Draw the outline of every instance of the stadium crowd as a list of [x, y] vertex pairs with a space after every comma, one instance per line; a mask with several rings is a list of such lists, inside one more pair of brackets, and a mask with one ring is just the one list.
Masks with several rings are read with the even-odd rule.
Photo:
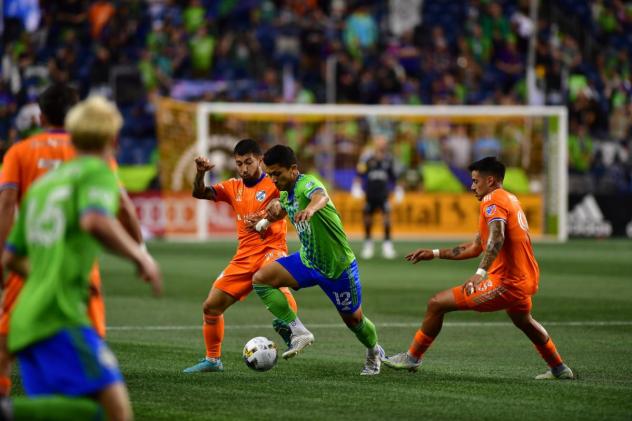
[[[28, 13], [20, 9], [33, 2], [5, 1], [0, 88], [0, 154], [20, 138], [37, 129], [35, 98], [50, 81], [72, 81], [84, 96], [96, 92], [115, 98], [126, 120], [119, 140], [121, 164], [148, 163], [155, 159], [156, 141], [153, 100], [159, 95], [192, 100], [256, 102], [398, 104], [540, 104], [566, 105], [569, 110], [569, 168], [572, 191], [632, 192], [632, 75], [629, 55], [632, 50], [632, 3], [616, 0], [558, 0], [540, 3], [536, 22], [530, 17], [529, 0], [470, 0], [456, 3], [437, 0], [396, 1], [288, 0], [146, 0], [114, 1], [61, 0], [40, 3]], [[401, 157], [404, 165], [414, 166], [425, 160], [441, 159], [461, 169], [482, 153], [501, 149], [502, 129], [489, 127], [478, 130], [468, 126], [453, 126], [430, 134], [434, 141], [427, 145], [428, 129], [417, 141], [411, 155]], [[528, 87], [529, 39], [535, 33], [535, 86]], [[335, 89], [328, 89], [328, 77], [333, 77]]]

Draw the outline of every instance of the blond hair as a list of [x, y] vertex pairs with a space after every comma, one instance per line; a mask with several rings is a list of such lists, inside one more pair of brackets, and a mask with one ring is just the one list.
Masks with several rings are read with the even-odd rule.
[[92, 96], [80, 102], [69, 111], [65, 119], [65, 128], [69, 133], [71, 137], [73, 145], [80, 151], [103, 151], [107, 145], [112, 144], [122, 126], [123, 121], [120, 113], [114, 104], [110, 102], [102, 96]]

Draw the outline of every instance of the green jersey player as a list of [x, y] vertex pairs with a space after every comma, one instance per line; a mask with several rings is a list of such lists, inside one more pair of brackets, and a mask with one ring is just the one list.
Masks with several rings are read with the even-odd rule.
[[253, 278], [253, 287], [271, 313], [288, 324], [292, 330], [291, 345], [282, 356], [287, 359], [295, 356], [303, 349], [313, 343], [315, 337], [304, 326], [290, 307], [279, 288], [286, 287], [297, 289], [319, 285], [336, 307], [343, 320], [367, 349], [367, 356], [362, 375], [374, 375], [379, 373], [384, 352], [377, 340], [377, 334], [374, 324], [363, 314], [361, 306], [361, 287], [356, 259], [350, 247], [339, 216], [322, 183], [314, 176], [302, 174], [298, 171], [296, 159], [292, 148], [277, 144], [266, 152], [263, 159], [269, 175], [280, 192], [280, 199], [270, 204], [265, 219], [250, 221], [252, 228], [258, 231], [264, 231], [270, 222], [280, 219], [288, 215], [298, 234], [301, 244], [299, 252], [277, 260], [259, 270]]
[[19, 358], [23, 386], [28, 398], [17, 398], [10, 402], [5, 398], [0, 406], [0, 419], [98, 419], [105, 414], [108, 419], [132, 419], [128, 395], [115, 358], [90, 324], [86, 311], [89, 277], [94, 262], [101, 248], [105, 246], [135, 262], [142, 277], [153, 284], [156, 294], [162, 289], [159, 268], [148, 253], [132, 240], [115, 217], [119, 204], [119, 185], [106, 162], [122, 122], [120, 114], [112, 104], [99, 97], [92, 97], [72, 108], [66, 119], [66, 128], [77, 151], [77, 157], [39, 179], [28, 192], [7, 242], [3, 263], [11, 270], [23, 276], [26, 281], [13, 310], [8, 339], [9, 351]]

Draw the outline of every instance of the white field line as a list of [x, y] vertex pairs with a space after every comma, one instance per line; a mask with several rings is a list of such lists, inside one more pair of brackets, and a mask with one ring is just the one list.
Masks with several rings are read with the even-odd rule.
[[[621, 320], [619, 321], [576, 321], [554, 322], [540, 322], [546, 326], [596, 327], [605, 326], [632, 326], [632, 320]], [[157, 331], [190, 330], [199, 330], [201, 327], [201, 325], [171, 326], [108, 326], [108, 331]], [[445, 322], [442, 326], [449, 327], [495, 327], [514, 326], [509, 322]], [[226, 330], [241, 329], [258, 329], [271, 327], [271, 324], [257, 324], [235, 325], [226, 324]], [[377, 327], [382, 327], [411, 328], [420, 326], [420, 322], [396, 323], [398, 322], [390, 323], [376, 323]], [[339, 323], [333, 324], [308, 324], [309, 328], [321, 329], [346, 328], [345, 324]]]

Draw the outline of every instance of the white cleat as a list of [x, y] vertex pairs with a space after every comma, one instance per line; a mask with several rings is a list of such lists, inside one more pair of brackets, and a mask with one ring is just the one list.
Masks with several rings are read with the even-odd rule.
[[374, 246], [372, 241], [365, 241], [361, 254], [362, 259], [368, 260], [369, 259], [373, 258], [374, 254]]
[[421, 364], [421, 360], [416, 361], [410, 358], [406, 352], [404, 352], [389, 357], [385, 357], [382, 361], [385, 365], [391, 368], [399, 370], [407, 370], [411, 372], [416, 372]]
[[363, 369], [359, 375], [376, 375], [380, 373], [382, 359], [385, 358], [385, 353], [383, 349], [380, 345], [377, 345], [377, 352], [373, 352], [372, 350], [367, 350], [367, 355], [365, 364]]
[[300, 351], [309, 346], [313, 344], [314, 340], [314, 335], [310, 332], [304, 332], [306, 333], [291, 336], [291, 346], [281, 355], [285, 359], [289, 359], [297, 356]]
[[397, 254], [395, 250], [391, 241], [385, 241], [382, 245], [382, 256], [386, 259], [392, 259], [396, 258]]
[[572, 370], [566, 365], [563, 370], [556, 376], [551, 369], [547, 370], [546, 372], [535, 377], [536, 380], [572, 380], [576, 379], [576, 377]]

